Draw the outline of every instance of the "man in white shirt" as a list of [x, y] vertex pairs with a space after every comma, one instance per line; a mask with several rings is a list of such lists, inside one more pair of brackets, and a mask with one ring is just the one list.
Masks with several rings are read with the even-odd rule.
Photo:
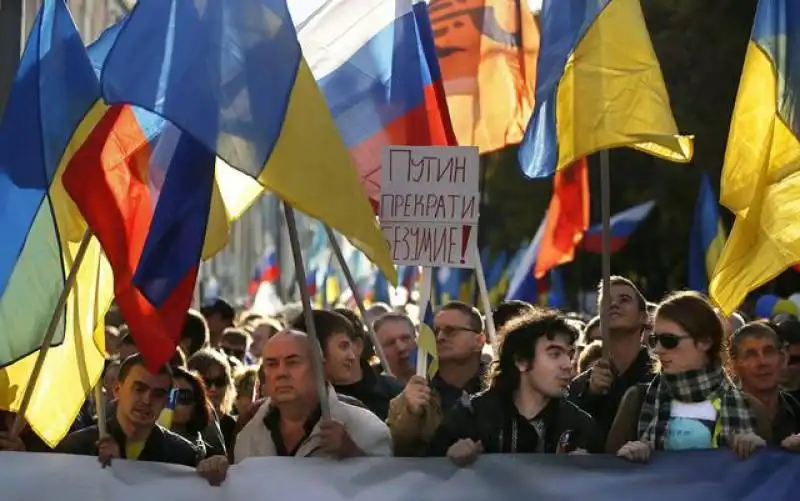
[[306, 334], [298, 331], [287, 330], [276, 334], [265, 343], [262, 358], [262, 367], [265, 379], [264, 394], [268, 399], [238, 435], [235, 448], [235, 459], [237, 463], [249, 457], [274, 456], [319, 457], [332, 457], [337, 458], [371, 456], [391, 456], [393, 452], [391, 437], [387, 426], [369, 410], [345, 403], [340, 401], [333, 389], [329, 385], [326, 397], [331, 413], [331, 420], [321, 420], [321, 410], [311, 358], [312, 345]]

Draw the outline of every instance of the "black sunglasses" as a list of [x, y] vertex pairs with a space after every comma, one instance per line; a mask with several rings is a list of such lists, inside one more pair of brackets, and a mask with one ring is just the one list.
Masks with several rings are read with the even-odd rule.
[[245, 358], [245, 350], [241, 349], [237, 349], [225, 347], [221, 348], [222, 352], [229, 356], [242, 360]]
[[692, 336], [683, 336], [670, 333], [652, 333], [648, 340], [648, 344], [651, 349], [655, 349], [659, 343], [662, 347], [669, 350], [677, 348], [681, 341], [684, 339], [690, 338]]
[[191, 405], [195, 403], [195, 399], [194, 392], [190, 389], [177, 389], [175, 399], [176, 404], [181, 405]]
[[228, 386], [228, 382], [226, 376], [220, 376], [216, 378], [203, 378], [205, 383], [206, 387], [211, 388], [211, 387], [224, 388]]

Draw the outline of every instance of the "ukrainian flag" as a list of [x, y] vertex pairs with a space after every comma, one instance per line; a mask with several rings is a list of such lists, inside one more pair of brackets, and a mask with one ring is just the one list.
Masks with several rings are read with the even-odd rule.
[[721, 203], [737, 216], [709, 286], [711, 296], [726, 314], [731, 314], [742, 302], [748, 293], [769, 281], [800, 260], [800, 130], [800, 9], [796, 0], [761, 0], [758, 6], [733, 115], [721, 181]]
[[626, 146], [673, 162], [689, 162], [693, 154], [693, 143], [689, 137], [680, 136], [670, 108], [668, 95], [644, 19], [639, 0], [545, 0], [540, 14], [541, 40], [537, 74], [535, 109], [519, 151], [520, 163], [524, 173], [531, 178], [548, 177], [597, 151]]
[[711, 277], [724, 247], [726, 238], [724, 229], [720, 216], [718, 203], [711, 186], [710, 180], [707, 174], [704, 174], [702, 179], [694, 217], [694, 221], [690, 238], [688, 277], [688, 285], [693, 290], [707, 293], [708, 281]]
[[[415, 355], [416, 357], [425, 356], [426, 375], [430, 378], [434, 376], [438, 371], [438, 359], [436, 343], [436, 335], [433, 329], [433, 323], [434, 317], [432, 303], [432, 290], [433, 268], [425, 267], [422, 274], [422, 280], [420, 296], [420, 312], [422, 316], [419, 326], [419, 333], [417, 341], [418, 349]], [[422, 364], [417, 363], [418, 373]]]
[[392, 282], [396, 282], [396, 275], [387, 244], [361, 186], [359, 178], [325, 101], [303, 56], [285, 0], [211, 0], [204, 2], [188, 2], [184, 0], [140, 0], [126, 20], [106, 62], [102, 77], [103, 96], [110, 103], [129, 103], [157, 113], [191, 135], [240, 173], [236, 182], [245, 187], [262, 186], [274, 192], [292, 206], [338, 230], [377, 264]]
[[164, 428], [169, 430], [172, 428], [174, 413], [178, 391], [175, 387], [171, 389], [166, 407], [162, 411], [158, 419], [157, 423]]
[[[0, 408], [18, 411], [26, 386], [33, 384], [32, 370], [48, 326], [74, 261], [86, 224], [72, 203], [62, 184], [62, 174], [76, 148], [92, 129], [82, 124], [100, 95], [99, 84], [82, 41], [63, 0], [46, 0], [33, 24], [0, 126], [0, 221], [4, 230], [0, 248]], [[50, 446], [54, 446], [65, 436], [89, 393], [102, 374], [104, 359], [104, 316], [113, 296], [112, 273], [98, 242], [92, 238], [72, 289], [25, 414], [30, 427]]]

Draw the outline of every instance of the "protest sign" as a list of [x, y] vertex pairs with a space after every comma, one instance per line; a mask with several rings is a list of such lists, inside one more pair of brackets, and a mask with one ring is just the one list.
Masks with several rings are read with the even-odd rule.
[[479, 181], [479, 159], [477, 147], [425, 147], [391, 146], [384, 150], [380, 207], [380, 224], [391, 249], [394, 262], [401, 265], [442, 266], [474, 269], [476, 262], [471, 249], [476, 247], [480, 200]]
[[600, 455], [579, 457], [563, 455], [483, 455], [471, 467], [460, 469], [444, 458], [403, 459], [372, 458], [338, 461], [323, 459], [270, 457], [249, 459], [230, 468], [226, 481], [219, 487], [211, 487], [190, 468], [137, 461], [114, 460], [110, 468], [103, 469], [94, 457], [28, 453], [0, 453], [0, 481], [2, 485], [1, 501], [29, 501], [41, 499], [65, 501], [139, 501], [143, 500], [200, 501], [322, 500], [327, 501], [518, 501], [524, 499], [570, 501], [794, 501], [800, 491], [800, 455], [774, 450], [762, 450], [746, 461], [738, 460], [728, 449], [679, 453], [656, 453], [648, 465], [634, 464], [612, 456]]

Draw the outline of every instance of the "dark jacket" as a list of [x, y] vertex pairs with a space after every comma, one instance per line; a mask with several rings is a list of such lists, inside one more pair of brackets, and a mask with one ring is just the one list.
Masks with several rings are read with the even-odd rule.
[[382, 420], [385, 421], [388, 415], [389, 403], [391, 400], [402, 392], [403, 388], [402, 384], [394, 378], [383, 374], [377, 374], [370, 366], [362, 367], [363, 371], [363, 376], [361, 380], [355, 384], [345, 385], [334, 385], [335, 392], [340, 395], [346, 395], [358, 400], [371, 411]]
[[616, 415], [621, 401], [628, 389], [639, 384], [651, 382], [655, 375], [653, 371], [653, 361], [646, 347], [642, 347], [637, 358], [626, 372], [622, 373], [615, 372], [615, 378], [607, 393], [599, 395], [592, 394], [588, 387], [593, 368], [589, 369], [575, 378], [569, 388], [569, 399], [592, 416], [599, 429], [604, 441], [607, 436]]
[[534, 426], [519, 414], [511, 398], [490, 389], [458, 404], [449, 411], [434, 435], [428, 450], [429, 456], [444, 456], [449, 448], [460, 439], [470, 439], [481, 442], [485, 453], [526, 453], [541, 452], [545, 453], [566, 452], [582, 449], [592, 452], [602, 452], [603, 442], [592, 419], [588, 414], [566, 399], [553, 399], [537, 417], [544, 428], [544, 444], [540, 443], [539, 435]]
[[[200, 452], [188, 441], [182, 437], [156, 424], [144, 446], [137, 460], [141, 461], [160, 462], [195, 467], [202, 457]], [[99, 438], [99, 431], [96, 425], [69, 434], [56, 448], [56, 452], [76, 455], [97, 456], [98, 452], [97, 442]], [[124, 459], [127, 438], [115, 418], [110, 418], [107, 424], [108, 433], [116, 442], [119, 446], [121, 455]]]

